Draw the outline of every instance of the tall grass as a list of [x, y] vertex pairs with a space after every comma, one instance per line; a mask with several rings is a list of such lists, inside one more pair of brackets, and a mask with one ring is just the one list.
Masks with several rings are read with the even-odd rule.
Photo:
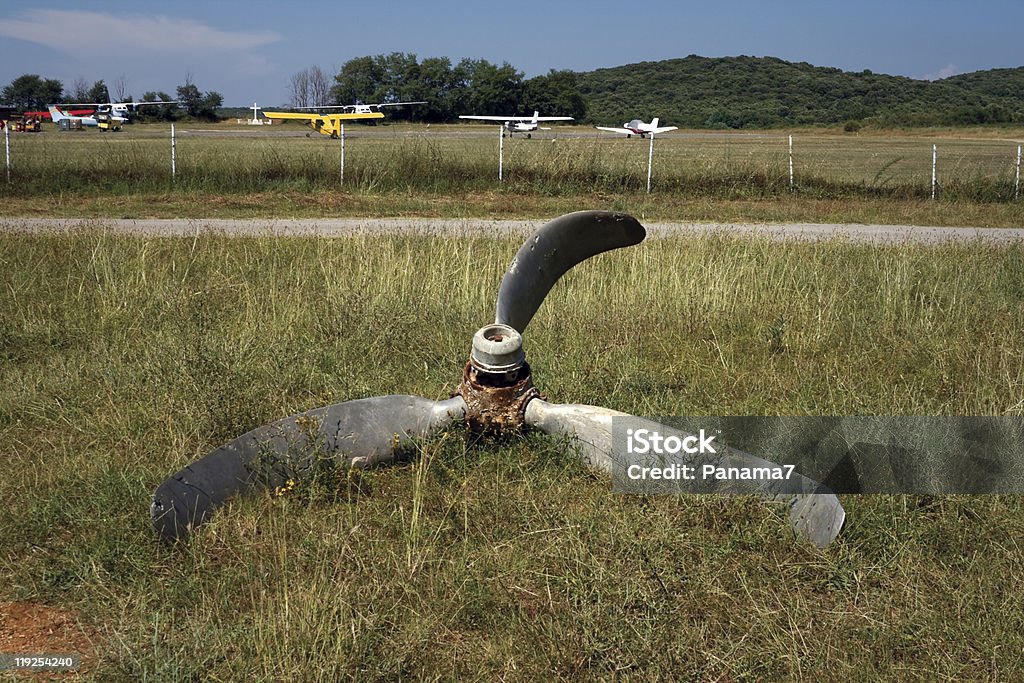
[[[128, 194], [162, 192], [247, 193], [273, 191], [314, 192], [341, 187], [340, 142], [320, 137], [290, 138], [272, 134], [259, 137], [205, 137], [184, 131], [178, 135], [176, 175], [171, 178], [170, 143], [148, 129], [115, 135], [56, 133], [16, 138], [12, 183], [0, 186], [0, 196], [25, 196], [70, 193]], [[930, 145], [924, 140], [798, 136], [795, 148], [795, 184], [790, 186], [785, 137], [769, 135], [745, 138], [737, 136], [668, 136], [657, 140], [653, 178], [658, 194], [699, 198], [773, 198], [797, 195], [822, 199], [868, 198], [925, 199], [931, 196]], [[414, 192], [438, 195], [487, 191], [497, 188], [497, 137], [452, 137], [426, 132], [395, 136], [355, 131], [347, 141], [344, 189], [372, 193]], [[644, 193], [646, 189], [648, 146], [647, 141], [608, 139], [596, 136], [504, 141], [504, 192], [556, 196], [587, 194]], [[939, 193], [943, 199], [954, 202], [1005, 202], [1014, 199], [1013, 146], [1006, 141], [940, 141]]]
[[[144, 239], [74, 232], [47, 236], [0, 235], [0, 460], [0, 599], [27, 599], [72, 607], [95, 632], [94, 651], [85, 653], [97, 680], [580, 679], [1009, 679], [1020, 669], [1024, 512], [1017, 497], [844, 497], [849, 522], [835, 545], [822, 552], [794, 543], [784, 520], [756, 500], [613, 496], [605, 479], [586, 472], [561, 444], [535, 435], [477, 446], [457, 430], [421, 444], [414, 462], [347, 478], [315, 481], [288, 494], [235, 501], [184, 547], [163, 548], [147, 526], [150, 491], [168, 474], [252, 426], [327, 402], [398, 392], [445, 398], [458, 380], [473, 331], [492, 317], [496, 285], [519, 240], [378, 235], [326, 240], [216, 237]], [[967, 245], [871, 247], [835, 241], [815, 244], [693, 237], [656, 240], [591, 260], [557, 285], [526, 333], [526, 350], [538, 384], [551, 400], [589, 402], [640, 414], [1020, 414], [1024, 407], [1024, 266], [1022, 250]]]

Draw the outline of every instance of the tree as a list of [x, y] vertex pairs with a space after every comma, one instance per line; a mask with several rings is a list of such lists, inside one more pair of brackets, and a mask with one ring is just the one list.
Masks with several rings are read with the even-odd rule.
[[547, 74], [530, 79], [524, 83], [524, 103], [528, 109], [537, 110], [546, 115], [571, 116], [578, 121], [586, 117], [587, 110], [586, 103], [580, 92], [576, 73], [568, 70], [557, 71], [553, 69]]
[[197, 119], [212, 121], [217, 120], [215, 109], [222, 105], [224, 99], [220, 93], [212, 91], [201, 93], [199, 89], [191, 80], [191, 76], [187, 75], [185, 84], [176, 88], [177, 97], [187, 116]]
[[[179, 115], [179, 111], [176, 105], [172, 104], [162, 104], [142, 107], [138, 108], [135, 114], [136, 117], [142, 120], [157, 121], [173, 121], [177, 119]], [[158, 102], [162, 101], [166, 102], [172, 100], [171, 96], [165, 92], [157, 92], [149, 91], [143, 94], [141, 102]]]
[[118, 102], [132, 101], [132, 97], [127, 91], [127, 78], [123, 75], [114, 81], [114, 93]]
[[309, 69], [309, 93], [312, 106], [325, 106], [329, 104], [330, 86], [326, 73], [318, 66], [314, 66]]
[[61, 103], [63, 87], [60, 81], [53, 79], [44, 79], [40, 76], [35, 74], [25, 74], [15, 79], [0, 92], [0, 98], [20, 111], [37, 110], [44, 110], [49, 104]]
[[102, 103], [111, 102], [108, 89], [104, 81], [102, 79], [95, 82], [88, 92], [88, 96], [83, 102]]
[[303, 69], [291, 76], [289, 81], [290, 101], [291, 106], [297, 108], [301, 108], [309, 106], [310, 96], [310, 76], [309, 69]]
[[291, 94], [291, 103], [293, 107], [317, 107], [329, 105], [331, 88], [327, 76], [319, 66], [315, 66], [301, 70], [291, 77], [289, 87]]
[[378, 58], [367, 56], [353, 59], [346, 62], [335, 77], [335, 83], [330, 92], [334, 104], [351, 104], [359, 102], [379, 103], [378, 93], [383, 90], [384, 77], [383, 66], [379, 63]]
[[69, 98], [73, 102], [87, 102], [89, 95], [89, 87], [87, 81], [82, 77], [78, 77], [73, 82]]
[[499, 67], [485, 60], [472, 60], [464, 59], [460, 64], [467, 76], [468, 98], [467, 104], [474, 114], [485, 115], [512, 115], [520, 111], [523, 105], [523, 74], [506, 62]]

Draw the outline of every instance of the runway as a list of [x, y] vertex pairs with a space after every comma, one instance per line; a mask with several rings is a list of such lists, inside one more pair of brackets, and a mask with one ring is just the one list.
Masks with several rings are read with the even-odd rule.
[[[27, 218], [4, 217], [0, 219], [0, 231], [40, 233], [74, 230], [98, 230], [139, 236], [189, 236], [205, 234], [236, 236], [306, 236], [339, 237], [363, 234], [419, 234], [443, 236], [476, 235], [528, 235], [545, 223], [547, 219], [511, 219], [367, 218], [284, 219], [143, 219]], [[954, 242], [979, 242], [1008, 245], [1024, 242], [1024, 228], [939, 227], [933, 226], [793, 223], [789, 224], [741, 223], [642, 222], [653, 239], [683, 235], [727, 235], [778, 240], [818, 241], [836, 239], [859, 243], [890, 244], [906, 243], [935, 244]]]

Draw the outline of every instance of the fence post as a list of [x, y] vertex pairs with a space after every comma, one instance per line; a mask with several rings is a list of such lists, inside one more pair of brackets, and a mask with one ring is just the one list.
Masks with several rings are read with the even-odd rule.
[[791, 192], [794, 188], [794, 178], [793, 155], [793, 136], [789, 135], [788, 139], [789, 149], [789, 156], [788, 160], [789, 168], [789, 185]]
[[653, 148], [655, 135], [653, 132], [650, 134], [649, 155], [648, 165], [647, 184], [647, 193], [650, 194], [651, 190], [652, 163], [653, 161]]
[[503, 179], [503, 150], [504, 134], [504, 130], [503, 126], [499, 126], [499, 159], [498, 176], [499, 184]]
[[340, 185], [344, 185], [345, 165], [345, 132], [343, 123], [339, 123], [340, 131]]
[[[10, 183], [11, 167], [9, 137], [9, 124], [5, 124], [4, 127], [5, 145], [6, 167], [6, 178], [8, 183]], [[1019, 157], [1018, 159], [1018, 166], [1019, 164]]]
[[1014, 199], [1016, 200], [1019, 195], [1020, 176], [1021, 156], [1021, 152], [1022, 146], [1018, 144], [1017, 153], [1016, 163], [1015, 182], [1015, 186]]
[[175, 128], [173, 122], [171, 125], [171, 159], [172, 181], [176, 179], [176, 147]]
[[931, 198], [933, 201], [936, 197], [936, 190], [937, 178], [936, 174], [937, 158], [937, 145], [933, 144], [932, 172], [931, 187]]

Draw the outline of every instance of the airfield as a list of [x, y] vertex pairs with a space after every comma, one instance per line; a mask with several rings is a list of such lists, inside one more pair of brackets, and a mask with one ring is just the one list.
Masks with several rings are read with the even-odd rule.
[[[91, 131], [12, 137], [13, 175], [0, 191], [0, 421], [7, 480], [0, 497], [0, 653], [16, 647], [27, 614], [48, 614], [47, 651], [79, 651], [85, 680], [563, 679], [568, 680], [1012, 680], [1024, 649], [1024, 498], [1010, 495], [843, 495], [847, 525], [824, 550], [797, 541], [780, 511], [754, 497], [617, 495], [561, 441], [534, 433], [480, 445], [459, 430], [418, 442], [407, 463], [363, 471], [321, 470], [313, 480], [231, 502], [185, 545], [168, 548], [157, 540], [147, 516], [153, 489], [170, 474], [257, 425], [328, 403], [399, 393], [445, 400], [456, 386], [474, 330], [494, 319], [496, 288], [524, 237], [561, 212], [595, 207], [629, 211], [650, 230], [642, 244], [594, 257], [566, 274], [548, 295], [523, 340], [547, 399], [601, 405], [638, 415], [1021, 415], [1024, 411], [1024, 213], [1012, 196], [1018, 131], [925, 131], [851, 135], [824, 130], [794, 130], [794, 187], [789, 182], [788, 132], [676, 132], [655, 140], [652, 193], [644, 191], [649, 143], [570, 126], [504, 142], [505, 178], [497, 182], [497, 126], [346, 126], [346, 175], [339, 175], [340, 143], [296, 126], [176, 125], [177, 177], [170, 176], [170, 126], [146, 124], [109, 135]], [[939, 196], [930, 199], [932, 144], [939, 148]]]
[[[342, 145], [296, 122], [268, 126], [179, 124], [175, 131], [174, 181], [182, 188], [229, 192], [345, 187], [355, 191], [385, 192], [418, 191], [451, 193], [506, 188], [509, 192], [555, 195], [646, 191], [649, 141], [604, 133], [591, 127], [556, 125], [527, 139], [520, 135], [500, 140], [497, 126], [384, 124], [376, 125], [349, 124], [345, 129], [344, 178], [340, 177]], [[656, 138], [651, 167], [652, 193], [716, 197], [781, 197], [797, 192], [806, 197], [930, 199], [934, 188], [937, 198], [1004, 203], [1020, 192], [1016, 155], [1024, 134], [1012, 128], [1004, 131], [932, 131], [878, 134], [850, 134], [839, 131], [809, 129], [793, 131], [675, 131]], [[11, 140], [11, 172], [25, 181], [53, 183], [81, 193], [125, 181], [124, 193], [159, 187], [172, 177], [171, 126], [162, 124], [133, 124], [114, 134], [91, 131], [58, 132], [48, 125], [41, 134], [14, 136]], [[497, 180], [501, 153], [502, 181]]]

